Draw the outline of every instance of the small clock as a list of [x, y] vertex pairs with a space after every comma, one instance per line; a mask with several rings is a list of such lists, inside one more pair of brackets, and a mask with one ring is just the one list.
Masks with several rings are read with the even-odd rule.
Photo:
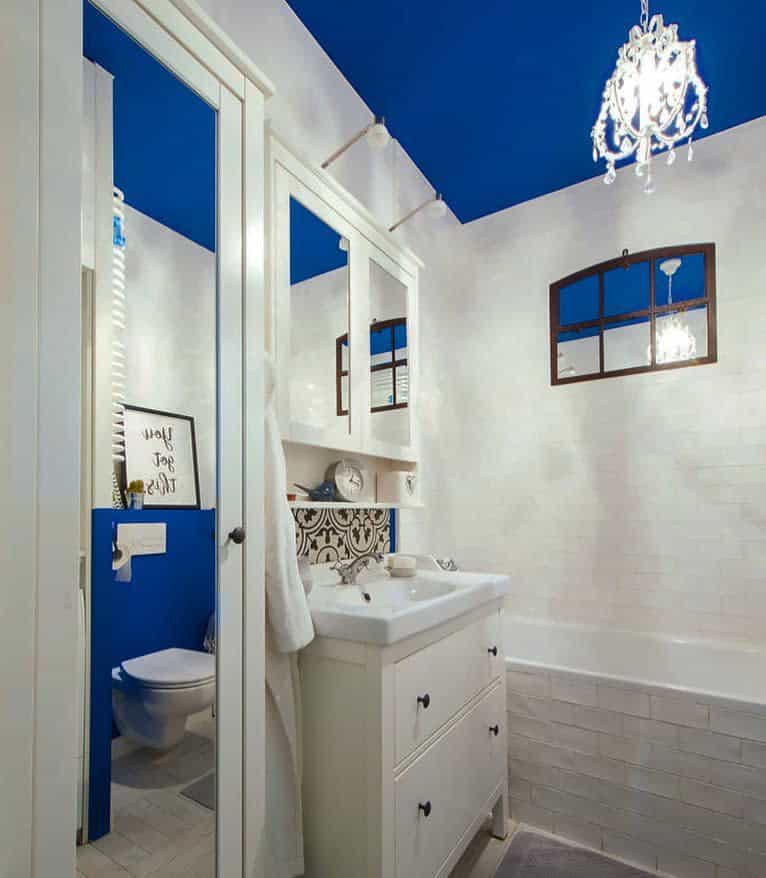
[[333, 482], [335, 486], [338, 499], [347, 502], [358, 502], [361, 498], [364, 490], [365, 482], [364, 474], [360, 465], [354, 461], [348, 460], [340, 460], [328, 468], [325, 478]]

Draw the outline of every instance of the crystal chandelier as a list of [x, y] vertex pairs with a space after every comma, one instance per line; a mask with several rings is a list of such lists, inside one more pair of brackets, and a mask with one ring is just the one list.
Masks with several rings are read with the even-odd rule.
[[[683, 325], [677, 314], [673, 314], [667, 318], [662, 318], [663, 324], [656, 334], [656, 361], [659, 365], [688, 360], [694, 358], [696, 354], [696, 339], [687, 326]], [[668, 279], [668, 304], [672, 306], [672, 285], [673, 277], [681, 265], [681, 259], [667, 259], [658, 266]], [[647, 360], [651, 359], [651, 346], [647, 354]]]
[[601, 110], [592, 131], [594, 162], [603, 156], [607, 165], [606, 183], [611, 184], [616, 178], [615, 163], [636, 156], [636, 175], [646, 178], [645, 192], [654, 192], [651, 171], [652, 155], [664, 149], [668, 151], [667, 164], [675, 162], [675, 147], [680, 141], [689, 140], [689, 161], [693, 158], [691, 142], [693, 133], [699, 124], [704, 130], [708, 127], [707, 106], [707, 87], [697, 71], [694, 40], [682, 41], [678, 39], [678, 24], [665, 25], [661, 14], [649, 17], [648, 0], [641, 0], [641, 23], [630, 30], [629, 39], [619, 50], [616, 68], [604, 88]]

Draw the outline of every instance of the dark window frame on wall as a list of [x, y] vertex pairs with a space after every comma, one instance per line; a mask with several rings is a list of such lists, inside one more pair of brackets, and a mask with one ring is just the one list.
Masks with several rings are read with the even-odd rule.
[[[397, 392], [396, 369], [408, 366], [408, 357], [396, 359], [395, 333], [397, 327], [402, 326], [406, 331], [407, 317], [401, 317], [388, 320], [375, 322], [370, 325], [370, 332], [378, 333], [390, 329], [391, 337], [391, 361], [372, 365], [370, 369], [371, 373], [389, 370], [392, 374], [393, 404], [382, 406], [371, 406], [372, 413], [404, 409], [408, 407], [408, 402], [397, 402]], [[346, 416], [350, 413], [348, 409], [343, 410], [342, 397], [342, 379], [349, 376], [349, 370], [344, 370], [342, 350], [344, 344], [348, 344], [348, 332], [336, 338], [336, 407], [338, 416]]]
[[[664, 371], [713, 363], [717, 362], [716, 277], [716, 249], [714, 243], [668, 246], [620, 256], [579, 271], [550, 284], [549, 304], [551, 385], [555, 386], [649, 372]], [[707, 355], [692, 359], [660, 364], [656, 362], [656, 318], [707, 307]], [[662, 260], [693, 255], [704, 255], [704, 296], [663, 305], [656, 304], [656, 267]], [[650, 325], [651, 360], [649, 364], [613, 370], [605, 369], [604, 342], [605, 332], [611, 325], [618, 326], [626, 321], [640, 321], [645, 318]], [[627, 270], [630, 266], [639, 263], [648, 263], [649, 285], [648, 308], [621, 313], [605, 315], [605, 274], [621, 267]], [[599, 370], [588, 374], [558, 377], [558, 341], [560, 333], [584, 332], [598, 330], [599, 350]], [[578, 323], [560, 324], [560, 289], [591, 277], [598, 277], [599, 314], [597, 318]]]

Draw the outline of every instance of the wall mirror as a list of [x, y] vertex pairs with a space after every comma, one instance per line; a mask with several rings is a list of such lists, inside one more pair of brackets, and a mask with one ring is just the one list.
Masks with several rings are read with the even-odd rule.
[[660, 248], [622, 257], [589, 268], [554, 283], [550, 289], [551, 383], [557, 384], [716, 362], [717, 357], [715, 303], [716, 287], [714, 243]]
[[394, 461], [416, 462], [417, 308], [419, 259], [398, 244], [350, 194], [325, 172], [300, 159], [273, 134], [269, 140], [271, 176], [270, 207], [271, 211], [269, 323], [267, 333], [276, 359], [278, 414], [283, 438], [291, 443], [352, 452]]
[[[289, 261], [290, 281], [290, 354], [289, 377], [290, 411], [294, 419], [319, 430], [348, 433], [350, 405], [349, 308], [349, 267], [350, 243], [348, 239], [306, 207], [294, 196], [289, 198], [290, 241]], [[342, 381], [336, 386], [336, 372], [342, 373]], [[339, 337], [345, 340], [343, 344], [336, 344]]]

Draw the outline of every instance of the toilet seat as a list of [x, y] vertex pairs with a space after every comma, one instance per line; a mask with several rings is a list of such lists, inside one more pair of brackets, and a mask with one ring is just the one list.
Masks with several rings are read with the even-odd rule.
[[215, 681], [215, 656], [204, 652], [178, 648], [171, 648], [123, 661], [119, 668], [133, 682], [142, 687], [157, 689], [176, 689], [202, 686]]

